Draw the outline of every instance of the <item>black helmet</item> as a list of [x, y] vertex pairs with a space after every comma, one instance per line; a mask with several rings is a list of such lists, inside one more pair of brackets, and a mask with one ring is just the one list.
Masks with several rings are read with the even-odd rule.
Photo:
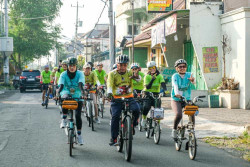
[[175, 62], [175, 66], [173, 67], [176, 67], [181, 64], [183, 64], [187, 65], [187, 62], [183, 59], [179, 59]]
[[71, 58], [69, 58], [68, 61], [68, 65], [77, 65], [77, 59], [73, 57]]
[[93, 68], [93, 63], [92, 62], [88, 62], [86, 63], [91, 65], [91, 68]]
[[126, 55], [119, 55], [116, 60], [117, 65], [118, 64], [123, 63], [121, 64], [125, 63], [128, 63], [129, 61], [129, 57]]

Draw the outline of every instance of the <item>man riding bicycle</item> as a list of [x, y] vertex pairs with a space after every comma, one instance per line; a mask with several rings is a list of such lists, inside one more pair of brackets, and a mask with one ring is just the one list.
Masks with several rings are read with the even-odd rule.
[[[172, 77], [172, 86], [171, 99], [172, 97], [171, 104], [172, 110], [174, 111], [176, 115], [174, 120], [174, 124], [172, 132], [172, 136], [175, 140], [177, 136], [177, 127], [180, 122], [182, 118], [182, 106], [180, 100], [181, 97], [185, 97], [187, 101], [190, 101], [191, 99], [191, 83], [193, 84], [195, 83], [195, 79], [190, 72], [186, 72], [187, 70], [187, 63], [185, 60], [181, 59], [180, 59], [175, 62], [175, 66], [177, 73], [175, 73]], [[194, 117], [193, 115], [193, 119], [194, 121]]]
[[[144, 88], [143, 82], [144, 80], [144, 75], [145, 77], [144, 73], [143, 73], [139, 71], [140, 67], [138, 63], [134, 63], [132, 64], [131, 65], [131, 70], [132, 72], [140, 75], [141, 79], [141, 80], [142, 81], [138, 82], [135, 80], [131, 81], [133, 82], [133, 86], [134, 90], [138, 93], [142, 93], [141, 92]], [[137, 94], [134, 94], [134, 97], [137, 97]]]
[[[134, 74], [131, 72], [127, 70], [129, 59], [127, 55], [121, 55], [119, 56], [118, 56], [116, 61], [117, 65], [117, 69], [112, 71], [108, 74], [107, 90], [108, 96], [109, 99], [116, 98], [114, 99], [124, 98], [129, 99], [133, 99], [133, 85], [132, 80], [134, 79], [138, 81], [139, 82], [141, 78], [138, 74]], [[109, 144], [112, 146], [114, 146], [118, 145], [117, 140], [117, 138], [119, 130], [119, 123], [122, 107], [120, 103], [115, 102], [111, 102], [112, 121], [111, 122], [111, 140]], [[130, 102], [130, 108], [133, 112], [134, 118], [133, 123], [135, 128], [138, 119], [140, 110], [139, 106], [137, 102], [133, 100], [133, 101]], [[135, 132], [133, 127], [133, 129], [133, 135]]]
[[90, 92], [90, 96], [93, 100], [95, 113], [95, 119], [94, 121], [99, 124], [100, 124], [100, 121], [98, 117], [98, 108], [97, 103], [96, 90], [94, 90], [96, 85], [99, 86], [100, 86], [100, 83], [97, 77], [94, 72], [91, 71], [91, 65], [87, 63], [88, 64], [84, 65], [83, 69], [85, 78], [85, 85], [86, 89], [93, 89]]
[[54, 67], [51, 73], [50, 79], [52, 84], [53, 84], [52, 89], [53, 97], [55, 97], [56, 93], [56, 86], [55, 79], [55, 75], [58, 70], [58, 67]]
[[[59, 93], [61, 97], [62, 98], [66, 98], [70, 96], [71, 92], [74, 92], [72, 96], [72, 98], [80, 98], [84, 95], [84, 91], [83, 87], [85, 82], [85, 79], [83, 73], [80, 71], [78, 71], [76, 66], [77, 64], [77, 59], [75, 58], [70, 58], [68, 62], [68, 67], [67, 71], [63, 72], [60, 77], [59, 82]], [[82, 125], [81, 112], [83, 104], [82, 101], [78, 100], [78, 107], [76, 110], [75, 115], [77, 131], [77, 139], [79, 144], [82, 145], [84, 144], [83, 139], [81, 133]], [[60, 126], [60, 128], [64, 128], [65, 127], [67, 122], [66, 120], [68, 112], [68, 110], [66, 109], [62, 109], [63, 114]]]
[[42, 83], [42, 89], [43, 93], [42, 94], [42, 106], [46, 105], [45, 104], [44, 101], [45, 100], [45, 96], [46, 92], [48, 89], [49, 88], [50, 95], [49, 95], [51, 99], [52, 97], [52, 90], [50, 85], [49, 85], [51, 81], [51, 79], [50, 81], [51, 71], [49, 71], [49, 67], [50, 66], [46, 65], [45, 64], [44, 69], [41, 73], [40, 80], [41, 85]]
[[[159, 95], [161, 86], [165, 92], [167, 88], [166, 87], [165, 81], [163, 77], [158, 70], [156, 66], [156, 62], [155, 61], [151, 61], [147, 63], [148, 72], [144, 79], [144, 83], [145, 89], [144, 87], [145, 94], [146, 96], [144, 97], [151, 99], [143, 102], [143, 112], [141, 124], [144, 128], [147, 121], [147, 115], [151, 107], [151, 106], [155, 106], [155, 100], [150, 96], [149, 92], [153, 93], [155, 96]], [[160, 104], [161, 106], [161, 102], [157, 104]]]

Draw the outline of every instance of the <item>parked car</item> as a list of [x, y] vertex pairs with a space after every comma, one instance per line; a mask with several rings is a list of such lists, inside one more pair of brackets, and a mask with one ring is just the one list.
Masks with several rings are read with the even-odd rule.
[[42, 91], [42, 88], [40, 82], [40, 71], [38, 70], [25, 70], [23, 71], [22, 72], [20, 78], [20, 92], [22, 93], [26, 91], [26, 89], [38, 89]]

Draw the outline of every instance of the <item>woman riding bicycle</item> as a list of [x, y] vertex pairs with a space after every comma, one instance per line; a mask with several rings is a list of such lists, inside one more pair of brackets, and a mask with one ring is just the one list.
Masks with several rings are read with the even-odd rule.
[[[145, 98], [149, 98], [151, 100], [145, 101], [143, 103], [143, 112], [141, 124], [144, 128], [147, 121], [147, 115], [151, 107], [151, 106], [155, 106], [155, 102], [153, 98], [153, 97], [150, 96], [149, 92], [152, 92], [155, 96], [158, 95], [159, 95], [161, 86], [165, 91], [167, 90], [164, 78], [163, 77], [157, 69], [155, 61], [151, 61], [147, 63], [148, 73], [145, 77], [144, 79], [144, 83], [145, 89], [144, 87], [145, 94]], [[161, 106], [161, 102], [157, 104], [160, 104]]]
[[132, 72], [137, 74], [141, 76], [141, 79], [138, 83], [136, 80], [132, 80], [133, 84], [133, 87], [135, 91], [134, 93], [134, 97], [136, 98], [138, 93], [141, 93], [142, 89], [143, 91], [144, 85], [143, 86], [144, 79], [144, 75], [145, 77], [144, 73], [143, 73], [139, 71], [140, 67], [138, 63], [134, 63], [130, 65], [132, 66], [130, 67]]
[[181, 97], [185, 97], [187, 101], [190, 101], [191, 99], [191, 83], [195, 84], [194, 83], [195, 79], [190, 72], [186, 72], [187, 70], [187, 63], [185, 60], [181, 59], [180, 59], [175, 62], [175, 66], [177, 73], [175, 73], [172, 77], [172, 88], [171, 99], [172, 97], [171, 104], [172, 110], [174, 111], [176, 115], [175, 117], [174, 124], [172, 132], [172, 137], [175, 139], [177, 136], [177, 127], [180, 122], [182, 118], [182, 106], [180, 100]]
[[[70, 96], [71, 94], [72, 98], [78, 98], [79, 102], [78, 100], [78, 107], [76, 110], [75, 115], [77, 131], [77, 139], [79, 144], [82, 145], [83, 143], [83, 139], [81, 133], [82, 124], [81, 113], [83, 103], [79, 99], [81, 97], [84, 95], [84, 91], [83, 86], [85, 82], [85, 79], [83, 73], [80, 71], [78, 71], [76, 66], [77, 64], [77, 59], [75, 58], [70, 58], [68, 62], [68, 67], [67, 71], [63, 72], [60, 77], [59, 82], [59, 91], [60, 95], [62, 98], [66, 98]], [[66, 117], [67, 119], [68, 110], [66, 109], [62, 109], [63, 114], [63, 118], [61, 121], [60, 128], [64, 128], [66, 125]]]

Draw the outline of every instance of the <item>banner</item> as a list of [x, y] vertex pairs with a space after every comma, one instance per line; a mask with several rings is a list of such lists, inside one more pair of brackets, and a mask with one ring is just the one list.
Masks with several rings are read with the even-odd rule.
[[163, 12], [161, 13], [167, 12], [172, 10], [172, 6], [173, 6], [172, 0], [148, 0], [148, 7], [147, 5], [148, 12], [153, 12], [151, 13], [156, 12]]
[[165, 34], [164, 33], [165, 23], [166, 22], [162, 21], [158, 23], [157, 24], [157, 25], [152, 28], [151, 33], [151, 47], [153, 47], [158, 44], [166, 44]]
[[165, 20], [165, 36], [172, 35], [170, 34], [176, 33], [177, 29], [177, 14], [173, 14], [173, 15], [169, 17], [166, 19]]
[[202, 48], [203, 56], [203, 67], [204, 73], [215, 73], [219, 72], [218, 55], [218, 47], [204, 47]]

